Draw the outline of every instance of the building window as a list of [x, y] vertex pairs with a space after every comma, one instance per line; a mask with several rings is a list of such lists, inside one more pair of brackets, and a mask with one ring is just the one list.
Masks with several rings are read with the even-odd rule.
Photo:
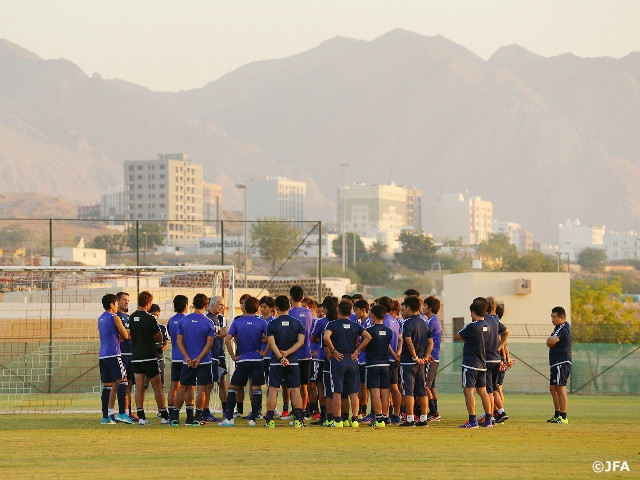
[[159, 178], [161, 179], [165, 179], [165, 174], [159, 174]]
[[128, 171], [134, 171], [134, 165], [129, 165], [128, 169], [130, 170]]
[[143, 168], [143, 166], [141, 165], [137, 165], [137, 170], [142, 170]]
[[143, 176], [141, 175], [137, 175], [137, 179], [140, 180], [142, 180]]

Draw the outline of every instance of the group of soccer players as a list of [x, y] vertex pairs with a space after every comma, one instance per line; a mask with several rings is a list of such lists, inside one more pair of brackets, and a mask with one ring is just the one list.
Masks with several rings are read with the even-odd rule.
[[[254, 298], [247, 294], [240, 298], [242, 313], [228, 326], [222, 314], [225, 299], [198, 294], [192, 299], [192, 312], [187, 314], [190, 299], [180, 294], [173, 299], [175, 314], [167, 322], [166, 331], [172, 346], [171, 382], [166, 407], [158, 364], [166, 341], [156, 318], [149, 314], [153, 299], [148, 291], [139, 293], [137, 312], [127, 316], [128, 294], [106, 295], [102, 299], [105, 311], [98, 321], [101, 340], [100, 368], [103, 385], [103, 425], [118, 422], [148, 424], [144, 410], [145, 379], [153, 386], [161, 424], [180, 425], [180, 408], [186, 404], [186, 425], [198, 426], [212, 421], [223, 427], [232, 427], [241, 416], [252, 427], [263, 417], [265, 427], [274, 428], [278, 417], [293, 426], [324, 425], [332, 428], [355, 427], [366, 424], [379, 428], [394, 424], [403, 427], [424, 427], [440, 419], [435, 385], [443, 330], [437, 317], [441, 303], [432, 295], [422, 300], [418, 291], [407, 290], [402, 304], [386, 296], [369, 303], [360, 295], [324, 298], [321, 304], [305, 297], [301, 286], [293, 286], [287, 296]], [[460, 427], [492, 426], [508, 419], [502, 403], [500, 378], [510, 365], [505, 344], [510, 333], [499, 320], [495, 298], [476, 298], [470, 307], [472, 321], [455, 336], [465, 342], [463, 356], [463, 387], [470, 420]], [[216, 419], [209, 410], [210, 396], [215, 382], [219, 386], [224, 418]], [[126, 411], [131, 376], [136, 382], [136, 414]], [[481, 397], [485, 416], [478, 421], [475, 414], [474, 388]], [[244, 391], [249, 383], [251, 414], [243, 417]], [[225, 361], [225, 348], [235, 367], [229, 383]], [[266, 413], [262, 412], [262, 386], [267, 383]], [[276, 404], [280, 388], [283, 399], [282, 412], [277, 411]], [[119, 413], [114, 415], [115, 398], [118, 397]], [[367, 415], [369, 399], [372, 407]]]

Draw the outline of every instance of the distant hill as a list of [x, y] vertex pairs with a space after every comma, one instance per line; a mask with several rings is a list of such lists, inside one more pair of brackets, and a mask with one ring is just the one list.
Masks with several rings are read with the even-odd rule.
[[337, 36], [308, 51], [283, 59], [250, 63], [199, 89], [176, 93], [156, 93], [126, 82], [87, 77], [74, 65], [64, 60], [45, 61], [9, 42], [0, 40], [0, 191], [36, 191], [81, 201], [94, 200], [105, 186], [121, 184], [123, 160], [150, 158], [161, 152], [183, 152], [205, 166], [206, 180], [224, 184], [225, 208], [241, 208], [234, 183], [266, 174], [283, 175], [308, 181], [309, 218], [334, 221], [336, 188], [342, 183], [341, 163], [348, 163], [347, 180], [381, 183], [390, 181], [422, 189], [425, 200], [439, 192], [469, 192], [494, 202], [494, 218], [522, 223], [542, 241], [557, 242], [557, 221], [579, 217], [583, 224], [603, 224], [612, 229], [638, 229], [640, 213], [640, 52], [621, 59], [603, 58], [584, 59], [569, 54], [546, 59], [517, 46], [502, 47], [487, 61], [441, 36], [429, 37], [398, 29], [370, 42]]
[[54, 197], [38, 193], [0, 193], [0, 219], [13, 218], [18, 218], [22, 219], [31, 218], [46, 218], [67, 219], [76, 218], [78, 211], [78, 206], [70, 200], [62, 198]]

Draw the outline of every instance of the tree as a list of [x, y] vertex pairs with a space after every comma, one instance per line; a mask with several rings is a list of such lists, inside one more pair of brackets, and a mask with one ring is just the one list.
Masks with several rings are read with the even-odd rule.
[[510, 243], [509, 236], [504, 233], [491, 234], [489, 239], [480, 243], [477, 248], [478, 255], [489, 264], [492, 270], [507, 271], [512, 271], [516, 269], [516, 262], [518, 258], [518, 251], [516, 247]]
[[600, 273], [604, 271], [604, 268], [607, 262], [607, 256], [604, 250], [597, 248], [586, 248], [581, 250], [577, 258], [577, 263], [585, 270], [596, 273]]
[[[354, 242], [354, 232], [347, 232], [345, 237], [346, 249], [346, 265], [353, 264], [354, 262], [353, 248]], [[361, 261], [365, 261], [369, 259], [369, 256], [365, 246], [358, 234], [355, 234], [356, 253], [355, 258], [356, 262]], [[342, 234], [339, 234], [332, 242], [332, 250], [338, 257], [342, 257]]]
[[113, 254], [121, 252], [123, 251], [125, 240], [125, 235], [121, 234], [115, 234], [111, 235], [107, 234], [103, 234], [96, 236], [93, 240], [88, 243], [88, 248], [105, 249], [107, 254]]
[[537, 251], [532, 250], [527, 252], [523, 255], [517, 258], [514, 267], [514, 271], [533, 272], [553, 272], [557, 270], [557, 264], [555, 258]]
[[[166, 233], [164, 226], [156, 223], [140, 222], [138, 225], [138, 231], [136, 231], [136, 223], [130, 223], [126, 226], [124, 234], [126, 241], [126, 245], [133, 251], [140, 250], [146, 248], [153, 248], [156, 246], [163, 245]], [[145, 238], [145, 232], [146, 234], [146, 241]]]
[[361, 282], [366, 285], [381, 285], [388, 281], [392, 276], [389, 268], [381, 261], [366, 261], [364, 262], [357, 262], [353, 268], [360, 278]]
[[423, 231], [418, 232], [404, 231], [399, 236], [398, 241], [400, 242], [402, 251], [398, 253], [395, 253], [395, 257], [398, 262], [412, 270], [423, 271], [430, 270], [436, 255], [437, 249], [434, 245], [432, 238]]
[[295, 224], [290, 222], [281, 222], [274, 218], [264, 218], [259, 220], [251, 225], [251, 244], [253, 248], [257, 249], [261, 257], [271, 263], [272, 272], [276, 270], [275, 266], [277, 262], [288, 257], [299, 245], [301, 237], [301, 232]]
[[369, 253], [371, 257], [378, 259], [382, 258], [382, 257], [388, 250], [388, 246], [377, 241], [373, 242], [373, 243], [369, 249]]

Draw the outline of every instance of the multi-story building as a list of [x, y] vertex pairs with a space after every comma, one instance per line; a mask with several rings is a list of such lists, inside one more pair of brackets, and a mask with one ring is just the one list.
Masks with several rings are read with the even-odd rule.
[[217, 234], [220, 230], [220, 226], [219, 222], [222, 218], [222, 185], [212, 184], [204, 182], [203, 185], [203, 215], [205, 234]]
[[519, 223], [505, 221], [501, 222], [494, 219], [493, 228], [493, 234], [502, 233], [508, 235], [511, 244], [517, 247], [520, 253], [525, 253], [528, 251], [533, 249], [533, 234], [531, 230], [524, 229]]
[[608, 232], [604, 235], [603, 240], [604, 247], [608, 260], [636, 260], [640, 259], [640, 234], [633, 231], [620, 233], [616, 232]]
[[375, 185], [355, 184], [338, 188], [337, 195], [337, 213], [338, 223], [341, 231], [344, 215], [344, 231], [349, 232], [354, 232], [361, 237], [373, 238], [379, 240], [390, 233], [395, 240], [404, 229], [422, 230], [421, 218], [422, 214], [421, 199], [422, 192], [415, 188], [410, 188], [399, 186], [392, 182], [388, 185]]
[[121, 184], [113, 188], [110, 188], [105, 192], [101, 194], [100, 209], [100, 219], [117, 220], [124, 220], [125, 218], [124, 185]]
[[465, 243], [476, 244], [488, 240], [493, 230], [492, 201], [482, 200], [480, 196], [470, 197], [462, 192], [453, 194], [437, 194], [427, 201], [427, 229], [433, 233], [435, 242], [442, 242], [447, 239], [453, 240], [460, 239]]
[[125, 216], [127, 220], [153, 220], [166, 222], [167, 243], [180, 243], [179, 240], [202, 237], [203, 203], [203, 168], [201, 164], [192, 164], [185, 154], [159, 154], [156, 160], [126, 161], [124, 167]]
[[568, 254], [570, 261], [575, 262], [580, 252], [586, 248], [603, 248], [605, 233], [606, 230], [604, 225], [600, 226], [582, 225], [578, 219], [565, 221], [559, 224], [559, 247], [558, 251], [562, 254]]
[[251, 179], [245, 182], [247, 198], [247, 220], [254, 221], [260, 218], [275, 218], [279, 220], [297, 221], [301, 222], [305, 220], [304, 208], [306, 196], [306, 182], [291, 180], [284, 177], [265, 177], [267, 178]]

